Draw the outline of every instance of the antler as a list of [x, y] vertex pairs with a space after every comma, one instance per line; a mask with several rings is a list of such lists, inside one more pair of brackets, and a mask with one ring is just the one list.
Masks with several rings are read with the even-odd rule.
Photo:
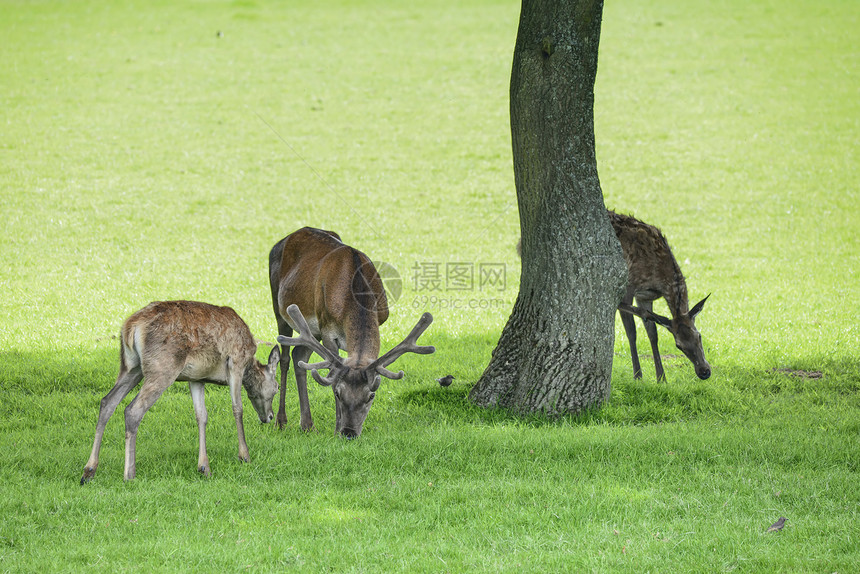
[[394, 347], [367, 367], [368, 371], [373, 370], [385, 377], [391, 379], [399, 379], [403, 377], [405, 372], [401, 371], [395, 373], [385, 368], [390, 364], [397, 360], [400, 356], [408, 352], [412, 352], [418, 354], [430, 354], [436, 351], [434, 346], [421, 346], [417, 345], [417, 340], [433, 321], [432, 314], [425, 312], [407, 337], [400, 343]]
[[[301, 361], [297, 365], [303, 369], [310, 370], [313, 377], [318, 383], [327, 386], [332, 385], [336, 377], [336, 371], [345, 367], [340, 356], [332, 352], [318, 341], [311, 331], [309, 326], [300, 311], [297, 305], [291, 304], [286, 310], [297, 326], [299, 333], [299, 337], [287, 337], [280, 335], [276, 338], [280, 344], [291, 346], [306, 346], [323, 358], [322, 362], [311, 364]], [[328, 377], [323, 377], [318, 373], [318, 369], [329, 369]]]

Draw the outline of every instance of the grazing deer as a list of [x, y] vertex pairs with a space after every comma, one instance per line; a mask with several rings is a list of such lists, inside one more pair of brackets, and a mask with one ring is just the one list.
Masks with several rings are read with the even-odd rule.
[[[293, 346], [292, 356], [299, 399], [301, 428], [307, 431], [313, 428], [307, 390], [307, 370], [320, 385], [333, 387], [336, 408], [336, 433], [347, 438], [358, 437], [383, 377], [400, 380], [404, 373], [389, 371], [386, 367], [405, 353], [429, 354], [435, 351], [434, 346], [417, 346], [417, 339], [432, 322], [432, 316], [425, 312], [409, 335], [402, 342], [380, 357], [379, 327], [388, 319], [388, 304], [381, 279], [374, 265], [365, 254], [341, 242], [340, 237], [333, 232], [306, 227], [294, 232], [277, 243], [270, 252], [269, 265], [272, 297], [283, 357], [289, 357], [289, 347]], [[288, 362], [281, 366], [281, 388], [277, 420], [280, 427], [286, 424], [285, 395]], [[322, 363], [306, 364], [313, 351], [323, 358]], [[319, 368], [330, 370], [324, 378], [318, 372]], [[348, 353], [344, 359], [338, 352], [342, 349]], [[294, 329], [299, 333], [299, 337], [291, 337]]]
[[[666, 380], [658, 347], [658, 337], [655, 323], [666, 327], [674, 336], [676, 345], [693, 364], [697, 375], [701, 379], [708, 379], [711, 373], [710, 366], [704, 357], [701, 336], [694, 326], [694, 319], [703, 309], [707, 296], [688, 311], [686, 282], [666, 240], [659, 229], [629, 216], [621, 215], [608, 209], [610, 220], [623, 251], [628, 268], [628, 288], [618, 308], [631, 349], [634, 378], [639, 379], [642, 375], [636, 344], [636, 326], [631, 314], [639, 316], [643, 321], [651, 345], [658, 380]], [[661, 297], [665, 298], [673, 317], [672, 320], [652, 312], [653, 301]], [[521, 242], [517, 243], [517, 251], [521, 256]], [[639, 307], [631, 306], [635, 296]]]
[[145, 378], [142, 388], [125, 409], [126, 446], [124, 478], [131, 481], [136, 474], [135, 455], [137, 430], [145, 413], [174, 381], [188, 381], [199, 430], [199, 447], [198, 470], [207, 477], [211, 474], [205, 441], [205, 430], [208, 416], [204, 401], [204, 382], [228, 385], [238, 434], [240, 461], [249, 462], [249, 453], [244, 434], [241, 389], [243, 385], [262, 423], [272, 421], [272, 400], [277, 391], [276, 371], [280, 355], [277, 346], [270, 353], [267, 366], [262, 365], [255, 359], [256, 343], [247, 325], [232, 308], [189, 301], [152, 302], [124, 321], [121, 331], [120, 371], [114, 386], [101, 401], [93, 448], [81, 479], [82, 485], [92, 479], [96, 472], [101, 444], [107, 422], [123, 398]]
[[[651, 346], [658, 380], [666, 380], [659, 351], [656, 324], [662, 325], [673, 334], [676, 345], [693, 364], [697, 376], [703, 380], [710, 377], [711, 369], [704, 356], [701, 336], [694, 324], [694, 319], [702, 310], [708, 295], [689, 310], [686, 282], [679, 266], [664, 236], [658, 228], [631, 217], [609, 211], [610, 220], [621, 245], [628, 268], [628, 287], [619, 308], [623, 326], [630, 344], [634, 374], [634, 378], [641, 378], [642, 374], [636, 344], [636, 327], [632, 314], [642, 318]], [[653, 300], [664, 297], [672, 315], [671, 319], [652, 313]], [[639, 307], [631, 306], [634, 296]]]

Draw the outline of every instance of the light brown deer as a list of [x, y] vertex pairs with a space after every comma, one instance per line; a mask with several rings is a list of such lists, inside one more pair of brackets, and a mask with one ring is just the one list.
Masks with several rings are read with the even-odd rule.
[[[283, 357], [288, 357], [290, 345], [299, 399], [301, 428], [307, 431], [314, 429], [307, 389], [307, 370], [319, 384], [333, 388], [336, 408], [336, 433], [347, 438], [358, 437], [383, 377], [400, 380], [404, 373], [389, 371], [386, 367], [405, 353], [429, 354], [435, 351], [434, 346], [417, 346], [417, 340], [432, 322], [432, 316], [425, 312], [409, 335], [402, 342], [380, 357], [379, 327], [388, 319], [388, 304], [381, 279], [374, 265], [365, 254], [343, 243], [335, 232], [305, 227], [294, 232], [277, 243], [270, 252], [269, 266], [272, 297]], [[280, 427], [286, 424], [285, 393], [288, 361], [281, 364], [281, 388], [277, 420]], [[313, 351], [324, 359], [321, 363], [307, 364]], [[319, 374], [319, 369], [329, 369], [325, 377]], [[341, 357], [338, 350], [346, 350], [347, 357]], [[294, 329], [299, 333], [299, 337], [291, 337]]]
[[[618, 308], [631, 350], [634, 378], [641, 378], [642, 374], [636, 344], [636, 328], [633, 315], [639, 316], [643, 321], [651, 345], [657, 380], [666, 380], [659, 350], [656, 324], [660, 324], [672, 333], [676, 345], [693, 364], [696, 374], [702, 380], [711, 376], [711, 368], [704, 356], [701, 336], [693, 322], [703, 308], [708, 296], [689, 309], [686, 281], [666, 239], [658, 228], [632, 217], [609, 211], [610, 220], [621, 245], [628, 268], [628, 288]], [[664, 298], [672, 315], [671, 319], [652, 312], [653, 300]], [[638, 307], [631, 306], [635, 296]]]
[[280, 355], [277, 345], [270, 353], [267, 365], [262, 365], [255, 359], [256, 343], [247, 325], [232, 308], [191, 301], [166, 301], [152, 303], [130, 316], [124, 323], [121, 330], [120, 371], [114, 386], [101, 401], [93, 448], [81, 479], [82, 485], [91, 480], [95, 474], [99, 459], [99, 453], [106, 424], [123, 398], [144, 379], [140, 391], [125, 409], [125, 480], [132, 480], [136, 473], [135, 455], [137, 431], [144, 415], [166, 389], [176, 381], [188, 381], [199, 430], [198, 470], [206, 476], [210, 476], [210, 465], [206, 449], [205, 432], [208, 416], [204, 401], [204, 382], [229, 386], [233, 412], [237, 427], [240, 461], [249, 462], [249, 453], [244, 432], [241, 390], [243, 386], [262, 423], [273, 419], [272, 402], [277, 390], [276, 373]]

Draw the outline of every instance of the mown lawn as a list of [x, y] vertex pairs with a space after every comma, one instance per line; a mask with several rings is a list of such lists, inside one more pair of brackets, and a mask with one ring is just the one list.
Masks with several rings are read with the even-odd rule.
[[[512, 177], [507, 92], [519, 4], [494, 1], [437, 2], [100, 2], [82, 1], [5, 2], [0, 13], [0, 290], [0, 571], [257, 571], [416, 572], [677, 571], [852, 572], [860, 569], [860, 328], [854, 318], [860, 298], [858, 155], [860, 66], [855, 39], [860, 17], [853, 2], [610, 2], [605, 6], [595, 107], [599, 170], [607, 206], [661, 226], [676, 252], [694, 301], [713, 293], [698, 320], [714, 375], [702, 382], [661, 331], [668, 383], [655, 382], [652, 362], [643, 360], [644, 380], [633, 381], [628, 346], [617, 322], [612, 397], [600, 410], [559, 419], [520, 418], [471, 406], [465, 397], [486, 365], [519, 289], [518, 218]], [[438, 347], [434, 356], [404, 356], [397, 364], [408, 376], [383, 384], [359, 440], [335, 439], [332, 392], [315, 385], [310, 392], [317, 433], [300, 432], [296, 395], [290, 388], [287, 429], [259, 425], [245, 401], [251, 464], [240, 464], [226, 390], [210, 388], [208, 441], [213, 477], [204, 480], [195, 470], [197, 430], [186, 384], [176, 384], [151, 409], [140, 428], [136, 481], [122, 482], [124, 434], [121, 410], [108, 425], [97, 477], [85, 487], [78, 485], [92, 442], [100, 399], [114, 383], [118, 367], [117, 331], [124, 318], [153, 299], [194, 299], [233, 306], [263, 341], [277, 336], [267, 285], [267, 252], [279, 238], [306, 224], [326, 228], [399, 272], [404, 288], [382, 333], [384, 348], [399, 342], [425, 309], [436, 319], [421, 341]], [[473, 270], [472, 284], [447, 283], [449, 269]], [[433, 380], [450, 372], [457, 379], [445, 390]], [[765, 532], [780, 516], [788, 518], [782, 531]]]

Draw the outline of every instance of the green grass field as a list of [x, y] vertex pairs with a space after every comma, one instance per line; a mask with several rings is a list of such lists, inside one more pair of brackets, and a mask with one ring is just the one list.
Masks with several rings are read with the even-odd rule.
[[[652, 361], [643, 360], [644, 379], [635, 383], [621, 324], [617, 321], [612, 397], [599, 411], [559, 419], [519, 418], [470, 406], [465, 397], [485, 367], [517, 294], [519, 224], [512, 176], [507, 91], [519, 6], [514, 1], [131, 2], [104, 3], [5, 1], [0, 9], [0, 399], [0, 572], [132, 571], [479, 572], [628, 571], [856, 572], [860, 567], [860, 277], [859, 12], [854, 2], [620, 1], [605, 6], [595, 105], [598, 165], [607, 206], [660, 226], [675, 250], [694, 300], [713, 293], [698, 321], [714, 376], [700, 382], [685, 359], [666, 359], [668, 383], [655, 383]], [[122, 482], [124, 432], [121, 408], [108, 425], [97, 475], [85, 488], [78, 485], [92, 442], [100, 398], [112, 387], [118, 368], [118, 330], [124, 318], [153, 299], [195, 299], [234, 307], [261, 339], [273, 341], [277, 333], [267, 286], [267, 253], [276, 240], [305, 224], [336, 230], [349, 243], [400, 271], [404, 290], [382, 331], [384, 348], [399, 342], [425, 309], [436, 319], [421, 341], [438, 347], [434, 356], [406, 356], [396, 363], [408, 376], [382, 386], [359, 440], [335, 439], [332, 391], [313, 385], [310, 400], [318, 433], [301, 433], [294, 387], [289, 387], [287, 429], [259, 425], [245, 399], [250, 465], [236, 460], [236, 433], [226, 389], [210, 388], [208, 439], [213, 476], [205, 480], [195, 471], [197, 430], [186, 384], [176, 384], [148, 411], [138, 437], [137, 479]], [[475, 273], [472, 285], [445, 284], [447, 265]], [[444, 390], [433, 379], [451, 373], [457, 380]], [[765, 532], [781, 515], [788, 519], [783, 531]], [[679, 355], [663, 330], [663, 354]], [[640, 326], [640, 354], [649, 355]]]

